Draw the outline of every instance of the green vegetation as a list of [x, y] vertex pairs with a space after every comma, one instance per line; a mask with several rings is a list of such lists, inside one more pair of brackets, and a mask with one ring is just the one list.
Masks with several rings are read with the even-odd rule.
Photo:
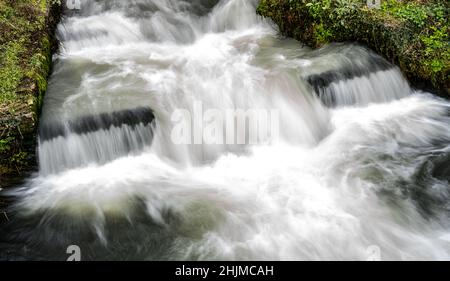
[[19, 57], [24, 51], [23, 45], [19, 43], [15, 42], [9, 42], [4, 48], [2, 53], [0, 55], [0, 60], [2, 63], [2, 71], [0, 74], [0, 81], [2, 81], [0, 85], [0, 102], [3, 102], [16, 98], [15, 91], [23, 77], [23, 74], [19, 65], [20, 60]]
[[0, 177], [12, 173], [19, 173], [33, 165], [33, 157], [35, 133], [38, 114], [47, 85], [47, 77], [50, 71], [51, 59], [51, 46], [53, 29], [57, 20], [52, 17], [52, 8], [56, 7], [54, 0], [0, 0]]
[[450, 2], [443, 0], [382, 0], [380, 9], [368, 8], [364, 0], [261, 0], [258, 10], [259, 15], [271, 18], [279, 25], [281, 32], [314, 47], [318, 47], [330, 42], [355, 41], [366, 45], [400, 67], [405, 74], [413, 83], [431, 85], [442, 94], [449, 94], [450, 84], [450, 25], [449, 18]]

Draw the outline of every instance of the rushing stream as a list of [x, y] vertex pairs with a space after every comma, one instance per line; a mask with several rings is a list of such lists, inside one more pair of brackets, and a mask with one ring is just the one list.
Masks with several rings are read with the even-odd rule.
[[[82, 10], [68, 11], [57, 29], [62, 48], [56, 56], [41, 119], [38, 151], [40, 171], [21, 186], [8, 192], [15, 200], [12, 210], [14, 217], [0, 229], [0, 259], [36, 259], [65, 260], [68, 245], [79, 245], [83, 260], [137, 260], [209, 259], [268, 260], [367, 260], [374, 251], [382, 259], [450, 259], [450, 103], [433, 95], [412, 89], [397, 68], [359, 45], [333, 44], [314, 51], [293, 40], [282, 38], [273, 24], [255, 15], [257, 0], [90, 0], [82, 2]], [[181, 108], [194, 115], [200, 103], [202, 112], [212, 109], [218, 111], [259, 109], [277, 113], [277, 140], [258, 139], [257, 143], [177, 143], [173, 141], [174, 112]], [[247, 129], [233, 131], [238, 137], [249, 132], [255, 124], [249, 122]], [[195, 117], [190, 120], [193, 126], [204, 126], [205, 120]]]

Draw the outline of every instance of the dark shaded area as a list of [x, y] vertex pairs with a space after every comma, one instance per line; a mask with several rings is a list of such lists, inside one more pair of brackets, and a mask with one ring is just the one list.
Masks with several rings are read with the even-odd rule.
[[426, 159], [416, 173], [411, 184], [408, 184], [405, 192], [410, 194], [412, 198], [417, 204], [420, 211], [427, 217], [433, 217], [442, 214], [446, 217], [450, 217], [450, 152], [443, 152], [438, 154], [433, 155]]
[[40, 125], [39, 132], [39, 139], [42, 141], [46, 141], [59, 137], [63, 137], [70, 133], [80, 134], [84, 134], [101, 130], [106, 130], [112, 127], [120, 127], [124, 125], [127, 125], [133, 128], [140, 124], [148, 125], [153, 122], [154, 118], [152, 110], [148, 108], [141, 107], [136, 109], [119, 111], [87, 116], [65, 122], [66, 123], [45, 123]]
[[[78, 245], [81, 250], [81, 257], [82, 261], [97, 260], [168, 260], [175, 257], [177, 249], [174, 243], [176, 239], [182, 239], [184, 235], [178, 227], [182, 222], [182, 216], [178, 215], [169, 209], [163, 211], [163, 217], [166, 223], [165, 225], [153, 221], [146, 211], [146, 204], [141, 198], [131, 197], [128, 203], [132, 208], [128, 215], [122, 214], [111, 214], [105, 213], [103, 217], [99, 217], [95, 210], [84, 210], [68, 216], [63, 209], [58, 212], [50, 210], [45, 210], [27, 216], [22, 214], [11, 215], [10, 221], [4, 223], [0, 229], [0, 260], [35, 260], [64, 261], [71, 255], [66, 253], [67, 247], [71, 245]], [[15, 207], [11, 207], [12, 214]]]
[[[390, 204], [398, 206], [405, 200], [411, 200], [416, 207], [418, 212], [426, 219], [431, 220], [438, 220], [447, 225], [450, 217], [450, 152], [441, 151], [440, 153], [429, 152], [419, 155], [415, 155], [415, 159], [420, 159], [420, 163], [412, 177], [409, 179], [400, 178], [391, 182], [383, 181], [384, 188], [379, 192], [383, 199]], [[449, 143], [441, 142], [442, 147]], [[402, 161], [394, 156], [395, 160], [391, 161]], [[411, 161], [415, 160], [412, 156]]]
[[205, 15], [211, 11], [218, 3], [221, 0], [184, 0], [183, 2], [189, 3], [190, 7], [189, 11], [199, 16], [201, 16]]
[[341, 68], [328, 71], [318, 74], [316, 74], [306, 77], [306, 81], [312, 86], [315, 92], [326, 106], [332, 107], [336, 105], [335, 97], [331, 94], [324, 95], [324, 89], [328, 87], [332, 83], [344, 80], [347, 80], [368, 75], [375, 72], [388, 70], [394, 67], [394, 66], [381, 57], [371, 52], [370, 52], [366, 63], [362, 64], [352, 63], [351, 58], [349, 58], [349, 62]]
[[446, 153], [435, 157], [434, 158], [431, 162], [432, 168], [432, 173], [433, 177], [437, 178], [443, 181], [447, 181], [450, 185], [450, 153]]
[[361, 67], [353, 65], [346, 66], [342, 68], [325, 72], [324, 73], [312, 75], [307, 78], [308, 83], [314, 87], [316, 91], [319, 89], [328, 87], [331, 83], [340, 81], [341, 80], [347, 80], [368, 75], [369, 74], [374, 72], [387, 70], [394, 67], [383, 59], [378, 57], [379, 61], [375, 60], [367, 65], [367, 67]]
[[383, 58], [377, 55], [372, 52], [368, 52], [368, 56], [367, 61], [363, 64], [351, 63], [352, 58], [350, 56], [348, 64], [339, 69], [336, 69], [322, 73], [309, 76], [306, 79], [312, 86], [321, 88], [326, 87], [333, 82], [350, 79], [367, 75], [373, 72], [382, 71], [395, 67]]

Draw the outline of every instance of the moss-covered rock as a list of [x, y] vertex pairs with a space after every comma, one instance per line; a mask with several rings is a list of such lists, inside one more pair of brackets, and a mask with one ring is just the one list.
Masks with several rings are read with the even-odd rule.
[[369, 9], [364, 0], [261, 0], [257, 12], [262, 16], [271, 18], [279, 27], [283, 34], [293, 37], [312, 47], [319, 47], [326, 43], [347, 41], [358, 42], [367, 46], [397, 65], [413, 84], [421, 88], [432, 89], [446, 97], [450, 96], [450, 41], [449, 2], [444, 0], [381, 0], [381, 7]]
[[55, 0], [0, 0], [0, 187], [5, 185], [8, 177], [17, 176], [35, 167], [35, 150], [37, 119], [47, 85], [47, 78], [50, 72], [52, 51], [55, 45], [54, 32], [60, 13], [60, 5]]

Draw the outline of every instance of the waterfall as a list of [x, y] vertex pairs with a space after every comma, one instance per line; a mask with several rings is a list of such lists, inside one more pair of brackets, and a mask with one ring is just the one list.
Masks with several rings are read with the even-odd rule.
[[[379, 249], [382, 260], [450, 259], [449, 207], [450, 189], [448, 174], [450, 147], [450, 102], [411, 88], [399, 69], [364, 47], [353, 44], [331, 44], [315, 51], [293, 40], [281, 37], [272, 23], [255, 15], [257, 0], [133, 0], [82, 0], [81, 10], [67, 11], [57, 30], [61, 42], [45, 99], [39, 133], [39, 172], [12, 193], [19, 198], [15, 208], [20, 215], [7, 236], [7, 243], [0, 244], [0, 259], [64, 259], [66, 246], [77, 243], [86, 259], [219, 260], [269, 260], [368, 259], [368, 249]], [[274, 139], [258, 135], [250, 144], [248, 135], [261, 129], [264, 124], [247, 116], [244, 128], [239, 128], [239, 111], [268, 114], [269, 133], [278, 135]], [[180, 142], [174, 141], [174, 135], [187, 117], [186, 127], [205, 130], [185, 135]], [[217, 117], [231, 112], [237, 113], [216, 126]], [[220, 128], [208, 136], [208, 127]]]

